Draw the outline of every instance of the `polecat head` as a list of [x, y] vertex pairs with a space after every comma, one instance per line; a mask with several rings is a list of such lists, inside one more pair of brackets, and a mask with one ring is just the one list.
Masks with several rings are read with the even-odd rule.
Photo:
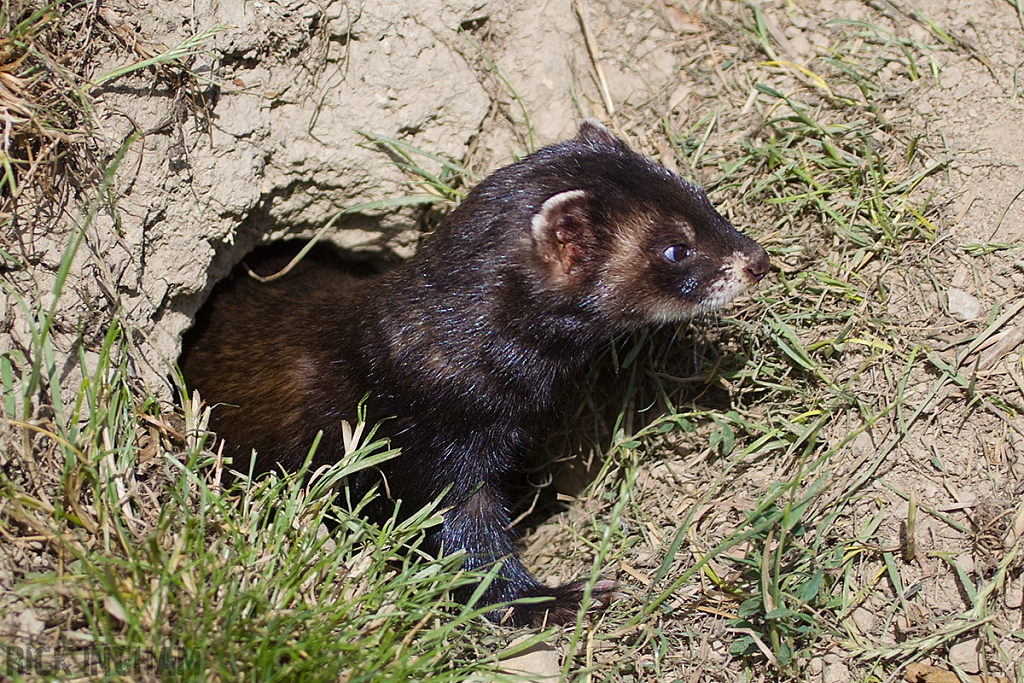
[[536, 155], [553, 157], [559, 176], [545, 174], [541, 185], [551, 190], [531, 218], [530, 235], [546, 290], [580, 298], [581, 305], [599, 312], [604, 320], [623, 330], [647, 324], [677, 321], [724, 305], [745, 289], [761, 280], [769, 270], [769, 257], [761, 246], [739, 232], [713, 208], [704, 192], [634, 152], [600, 123], [587, 120], [581, 125], [577, 139], [543, 150]]

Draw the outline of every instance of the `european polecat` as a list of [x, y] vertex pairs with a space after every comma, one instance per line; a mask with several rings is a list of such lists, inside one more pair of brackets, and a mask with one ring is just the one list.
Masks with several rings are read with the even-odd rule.
[[[187, 345], [180, 364], [187, 384], [214, 407], [211, 425], [236, 463], [248, 463], [252, 448], [257, 450], [256, 471], [301, 466], [318, 431], [324, 432], [312, 467], [336, 461], [343, 453], [341, 421], [354, 421], [357, 404], [365, 397], [368, 421], [386, 420], [382, 428], [402, 455], [350, 480], [357, 495], [382, 480], [381, 492], [410, 512], [430, 502], [448, 487], [443, 523], [427, 541], [431, 552], [465, 551], [464, 567], [481, 568], [503, 559], [500, 573], [482, 597], [487, 605], [533, 596], [550, 598], [491, 615], [518, 624], [562, 623], [574, 619], [582, 600], [584, 581], [549, 588], [535, 580], [518, 559], [505, 490], [524, 454], [565, 406], [566, 397], [598, 350], [609, 338], [645, 325], [678, 321], [725, 304], [768, 273], [769, 257], [760, 245], [736, 231], [712, 206], [703, 191], [634, 152], [602, 125], [584, 120], [576, 138], [543, 149], [489, 176], [427, 237], [415, 257], [382, 275], [357, 281], [316, 266], [267, 285], [243, 276], [226, 286], [209, 305], [208, 322]], [[602, 580], [593, 590], [594, 599], [607, 605], [614, 583]], [[383, 494], [373, 515], [385, 519], [392, 511]]]

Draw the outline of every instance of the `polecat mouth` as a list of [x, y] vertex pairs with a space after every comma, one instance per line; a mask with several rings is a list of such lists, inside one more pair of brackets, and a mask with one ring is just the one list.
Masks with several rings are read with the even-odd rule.
[[766, 252], [761, 251], [754, 257], [746, 253], [737, 251], [725, 260], [719, 272], [720, 276], [704, 289], [698, 308], [702, 311], [708, 311], [720, 308], [729, 303], [739, 295], [759, 282], [767, 273], [770, 265]]

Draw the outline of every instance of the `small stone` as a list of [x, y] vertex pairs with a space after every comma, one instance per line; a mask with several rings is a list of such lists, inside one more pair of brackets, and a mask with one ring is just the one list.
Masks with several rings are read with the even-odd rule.
[[21, 614], [18, 620], [20, 635], [31, 638], [39, 635], [45, 629], [45, 623], [39, 619], [35, 611], [31, 607], [27, 607]]
[[1018, 579], [1010, 582], [1005, 592], [1004, 603], [1007, 608], [1015, 610], [1020, 610], [1024, 601], [1024, 580]]
[[954, 66], [944, 69], [940, 78], [940, 83], [943, 88], [948, 89], [952, 88], [959, 84], [963, 78], [963, 72], [959, 67]]
[[831, 654], [824, 657], [823, 683], [848, 683], [851, 679], [849, 670], [844, 661], [837, 655]]
[[843, 18], [858, 21], [865, 17], [865, 10], [862, 4], [854, 0], [847, 0], [839, 10], [840, 16]]
[[953, 91], [953, 98], [957, 100], [962, 100], [966, 98], [976, 91], [978, 90], [978, 84], [974, 81], [970, 81], [970, 82], [962, 84]]
[[800, 32], [790, 38], [790, 44], [795, 52], [800, 56], [804, 56], [808, 54], [812, 51], [812, 44], [804, 34]]
[[862, 607], [854, 610], [852, 617], [859, 630], [864, 634], [870, 633], [877, 626], [877, 619], [874, 613]]
[[949, 651], [949, 660], [951, 664], [970, 674], [975, 674], [980, 672], [982, 668], [981, 661], [981, 645], [980, 640], [975, 638], [963, 641], [951, 647]]
[[872, 439], [871, 433], [867, 431], [861, 431], [853, 440], [850, 444], [850, 449], [851, 453], [858, 457], [872, 454], [876, 452], [876, 447]]
[[911, 23], [908, 28], [907, 31], [911, 39], [918, 43], [925, 43], [930, 40], [930, 34], [926, 29], [917, 24]]
[[949, 312], [954, 319], [962, 322], [976, 319], [980, 317], [982, 313], [982, 309], [981, 302], [974, 296], [962, 290], [954, 288], [949, 288], [946, 293]]
[[971, 321], [976, 318], [981, 316], [981, 303], [976, 296], [969, 294], [963, 290], [959, 290], [951, 286], [946, 292], [946, 302], [949, 307], [949, 313], [955, 320], [960, 322]]
[[814, 45], [821, 48], [828, 48], [830, 44], [829, 38], [822, 34], [817, 32], [809, 32], [807, 35], [809, 41]]
[[549, 643], [541, 642], [533, 645], [516, 655], [500, 661], [502, 668], [507, 673], [524, 676], [530, 680], [537, 681], [556, 681], [561, 671], [559, 651]]
[[994, 285], [1004, 290], [1009, 290], [1013, 288], [1013, 282], [1005, 277], [993, 273], [989, 277], [990, 284]]

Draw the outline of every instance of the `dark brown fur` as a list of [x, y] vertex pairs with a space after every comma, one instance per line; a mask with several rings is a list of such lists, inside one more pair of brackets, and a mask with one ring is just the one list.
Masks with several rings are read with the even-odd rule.
[[[768, 272], [768, 256], [759, 245], [737, 232], [709, 203], [704, 193], [632, 151], [598, 123], [584, 122], [576, 139], [549, 147], [493, 174], [475, 188], [408, 262], [370, 281], [356, 281], [317, 267], [268, 285], [239, 277], [210, 303], [208, 324], [187, 346], [181, 364], [187, 384], [215, 407], [211, 424], [239, 468], [255, 447], [258, 473], [279, 466], [293, 470], [302, 464], [318, 431], [324, 431], [313, 465], [335, 462], [342, 453], [341, 421], [354, 421], [356, 404], [366, 396], [369, 421], [391, 418], [382, 427], [402, 455], [349, 481], [358, 495], [383, 478], [391, 500], [410, 512], [432, 501], [446, 489], [444, 523], [428, 540], [432, 552], [466, 551], [466, 568], [481, 568], [503, 559], [502, 569], [482, 598], [489, 605], [537, 595], [549, 600], [513, 608], [512, 624], [562, 623], [576, 617], [582, 596], [582, 581], [552, 588], [537, 582], [519, 562], [511, 529], [506, 486], [526, 450], [541, 437], [602, 343], [610, 337], [648, 324], [675, 321], [723, 304]], [[394, 509], [382, 495], [372, 515], [382, 520]], [[613, 583], [599, 582], [594, 596], [606, 605]]]

